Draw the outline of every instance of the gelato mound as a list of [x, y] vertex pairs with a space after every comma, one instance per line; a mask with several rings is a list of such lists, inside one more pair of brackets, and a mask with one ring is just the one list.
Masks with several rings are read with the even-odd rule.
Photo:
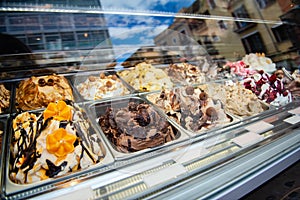
[[225, 113], [221, 101], [213, 99], [205, 92], [198, 87], [186, 86], [187, 87], [176, 88], [169, 90], [164, 90], [160, 93], [152, 94], [147, 95], [148, 100], [152, 102], [162, 109], [163, 109], [165, 113], [179, 124], [184, 128], [188, 130], [196, 133], [219, 126], [227, 124], [233, 120]]
[[256, 73], [256, 71], [248, 67], [250, 66], [246, 65], [244, 61], [238, 61], [236, 62], [228, 62], [224, 65], [224, 69], [225, 68], [229, 67], [230, 69], [230, 73], [234, 75], [241, 76], [246, 76], [251, 75], [255, 73]]
[[81, 95], [82, 95], [84, 99], [91, 100], [96, 100], [117, 96], [122, 96], [128, 94], [129, 94], [129, 92], [126, 87], [122, 84], [121, 80], [115, 75], [106, 75], [103, 73], [101, 73], [100, 76], [89, 76], [87, 80], [84, 82], [77, 85], [76, 87]]
[[104, 156], [100, 144], [100, 140], [96, 134], [91, 129], [80, 108], [76, 105], [69, 101], [59, 101], [56, 103], [50, 103], [47, 108], [43, 113], [39, 114], [24, 112], [16, 116], [13, 122], [13, 137], [11, 141], [11, 146], [10, 151], [11, 159], [9, 174], [10, 172], [10, 179], [16, 183], [23, 184], [28, 184], [37, 182], [51, 178], [60, 177], [69, 173], [87, 168], [101, 161]]
[[0, 84], [0, 113], [4, 112], [3, 111], [3, 109], [7, 109], [9, 107], [10, 95], [10, 91], [6, 89], [4, 85], [2, 84]]
[[248, 77], [243, 80], [243, 84], [245, 88], [250, 90], [255, 94], [256, 94], [259, 99], [271, 105], [277, 106], [281, 106], [286, 104], [292, 101], [292, 97], [290, 91], [286, 89], [282, 81], [278, 78], [277, 78], [275, 74], [271, 75], [271, 76], [264, 72], [265, 71], [260, 70], [259, 73], [257, 73], [252, 76]]
[[37, 109], [44, 108], [51, 102], [55, 102], [61, 100], [69, 100], [73, 101], [74, 99], [72, 91], [67, 79], [65, 77], [56, 75], [51, 75], [47, 76], [35, 77], [34, 76], [28, 79], [21, 81], [16, 91], [16, 108], [25, 111]]
[[182, 63], [178, 64], [170, 64], [166, 71], [169, 77], [175, 82], [177, 82], [181, 84], [191, 84], [204, 83], [206, 79], [205, 74], [206, 73], [202, 73], [199, 68], [191, 64], [187, 63]]
[[133, 152], [162, 145], [172, 140], [176, 139], [176, 133], [174, 129], [168, 121], [160, 116], [153, 108], [153, 107], [148, 104], [141, 102], [140, 103], [136, 102], [130, 101], [126, 107], [118, 108], [108, 107], [105, 113], [101, 115], [98, 122], [102, 129], [105, 135], [109, 140], [119, 151], [124, 153]]
[[251, 68], [255, 70], [263, 70], [268, 73], [273, 73], [275, 70], [276, 72], [276, 67], [275, 63], [273, 63], [271, 59], [267, 57], [266, 58], [264, 53], [259, 53], [253, 54], [255, 53], [251, 53], [247, 55], [245, 55], [242, 59], [242, 61]]
[[212, 84], [201, 86], [202, 89], [210, 95], [208, 96], [212, 96], [216, 99], [220, 99], [224, 106], [225, 111], [241, 117], [253, 116], [260, 113], [264, 111], [268, 108], [264, 103], [260, 101], [256, 95], [251, 91], [245, 88], [242, 84], [238, 83], [234, 84], [227, 85], [219, 84]]
[[287, 88], [292, 94], [293, 98], [295, 99], [299, 99], [300, 97], [300, 75], [299, 70], [295, 70], [295, 71], [292, 75], [293, 79], [289, 84], [288, 82]]
[[160, 90], [163, 88], [169, 88], [173, 87], [173, 83], [164, 70], [157, 68], [156, 68], [150, 64], [144, 62], [138, 64], [131, 70], [125, 70], [118, 73], [120, 77], [124, 80], [130, 85], [137, 90], [142, 91], [155, 91]]
[[287, 89], [291, 92], [294, 99], [299, 99], [300, 97], [300, 79], [295, 79], [297, 80], [294, 80], [287, 85]]

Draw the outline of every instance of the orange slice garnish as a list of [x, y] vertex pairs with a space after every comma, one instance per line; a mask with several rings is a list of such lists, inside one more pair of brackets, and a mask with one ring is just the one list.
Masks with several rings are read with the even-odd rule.
[[59, 121], [66, 120], [71, 120], [71, 116], [72, 112], [71, 111], [71, 107], [67, 105], [64, 101], [59, 101], [56, 103], [49, 103], [46, 110], [44, 111], [43, 115], [45, 120], [51, 117], [54, 117], [52, 118]]
[[52, 154], [54, 154], [58, 157], [62, 157], [74, 151], [74, 143], [76, 140], [76, 136], [67, 132], [65, 129], [61, 128], [60, 128], [55, 131], [47, 136], [46, 141], [46, 147], [48, 152]]

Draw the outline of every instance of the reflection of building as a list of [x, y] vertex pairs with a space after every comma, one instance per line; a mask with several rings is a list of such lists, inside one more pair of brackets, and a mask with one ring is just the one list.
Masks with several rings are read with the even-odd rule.
[[[255, 27], [251, 27], [252, 22], [245, 26], [244, 30], [238, 27], [237, 31], [239, 39], [240, 38], [246, 53], [254, 52], [263, 52], [279, 65], [276, 66], [284, 66], [288, 68], [293, 68], [294, 63], [292, 61], [297, 55], [296, 49], [287, 33], [287, 28], [285, 24], [280, 23], [280, 17], [286, 10], [290, 9], [292, 5], [290, 1], [282, 0], [283, 1], [267, 0], [259, 0], [235, 2], [231, 5], [230, 11], [234, 13], [242, 6], [246, 7], [245, 8], [245, 12], [247, 12], [251, 19], [266, 20], [271, 20], [279, 22], [277, 23], [255, 23]], [[285, 1], [285, 7], [280, 3]]]
[[153, 64], [161, 64], [159, 65], [179, 62], [181, 52], [177, 50], [179, 49], [173, 48], [163, 48], [155, 46], [148, 46], [146, 47], [142, 47], [138, 49], [130, 55], [130, 57], [125, 60], [126, 61], [122, 63], [122, 66], [127, 67], [134, 66], [139, 63], [141, 62], [145, 62]]
[[[287, 67], [292, 67], [293, 63], [282, 63], [281, 60], [293, 60], [297, 55], [297, 44], [299, 44], [299, 34], [297, 34], [297, 26], [287, 26], [281, 23], [279, 18], [284, 19], [291, 18], [300, 20], [295, 15], [300, 11], [295, 7], [290, 12], [291, 6], [290, 1], [281, 0], [277, 1], [273, 0], [243, 0], [239, 1], [235, 0], [228, 1], [220, 0], [196, 0], [193, 5], [180, 12], [193, 13], [203, 17], [198, 19], [176, 18], [173, 24], [168, 28], [176, 31], [181, 34], [187, 34], [204, 47], [211, 56], [215, 59], [222, 59], [222, 57], [229, 60], [237, 60], [247, 53], [264, 53], [276, 62], [280, 62]], [[156, 45], [171, 45], [177, 38], [173, 35], [163, 38], [164, 32], [155, 39]], [[260, 20], [269, 20], [271, 23], [256, 23]], [[214, 18], [214, 16], [223, 16], [223, 18]], [[230, 20], [233, 16], [236, 20], [234, 21]], [[254, 22], [247, 20], [248, 19], [254, 19]], [[286, 31], [288, 27], [292, 31]], [[299, 27], [299, 21], [296, 22]], [[289, 12], [284, 15], [287, 10]], [[181, 45], [185, 45], [183, 42]]]
[[[300, 51], [300, 5], [296, 5], [298, 6], [295, 6], [282, 15], [280, 17], [283, 22], [287, 22], [283, 25], [282, 26], [282, 30], [284, 39], [288, 37], [291, 41], [293, 45], [293, 47], [299, 51]], [[279, 38], [280, 40], [282, 36], [283, 35], [279, 34]]]
[[[4, 12], [0, 13], [0, 29], [1, 33], [6, 33], [14, 36], [19, 39], [25, 44], [29, 46], [31, 50], [36, 52], [54, 50], [66, 50], [91, 49], [103, 42], [104, 46], [110, 45], [110, 42], [106, 40], [109, 38], [107, 27], [104, 18], [101, 14], [90, 14], [64, 13], [62, 9], [58, 12], [27, 12]], [[2, 7], [15, 5], [19, 7], [23, 7], [41, 8], [55, 8], [94, 7], [101, 7], [99, 0], [63, 1], [54, 0], [47, 4], [43, 4], [44, 1], [40, 0], [26, 0], [22, 1], [4, 0], [0, 3]]]

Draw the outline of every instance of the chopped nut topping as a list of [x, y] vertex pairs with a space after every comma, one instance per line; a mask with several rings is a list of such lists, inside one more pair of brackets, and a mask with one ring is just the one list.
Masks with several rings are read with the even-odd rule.
[[117, 76], [116, 75], [112, 75], [112, 80], [117, 80]]
[[103, 73], [101, 73], [100, 76], [101, 79], [104, 79], [105, 78], [105, 74]]
[[203, 92], [201, 92], [199, 96], [200, 100], [207, 100], [208, 98], [208, 97], [207, 93]]
[[94, 76], [90, 76], [88, 77], [89, 81], [93, 82], [97, 80], [96, 79]]
[[106, 84], [107, 87], [112, 87], [113, 84], [109, 81], [107, 81]]

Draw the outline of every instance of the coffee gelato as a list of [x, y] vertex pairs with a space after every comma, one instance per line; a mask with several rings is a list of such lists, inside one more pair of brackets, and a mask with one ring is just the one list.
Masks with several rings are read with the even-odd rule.
[[49, 103], [58, 101], [59, 100], [70, 100], [74, 101], [72, 89], [68, 81], [65, 77], [57, 75], [51, 75], [47, 76], [43, 76], [37, 77], [34, 76], [28, 79], [21, 81], [16, 91], [16, 108], [25, 111], [38, 109], [47, 107]]

